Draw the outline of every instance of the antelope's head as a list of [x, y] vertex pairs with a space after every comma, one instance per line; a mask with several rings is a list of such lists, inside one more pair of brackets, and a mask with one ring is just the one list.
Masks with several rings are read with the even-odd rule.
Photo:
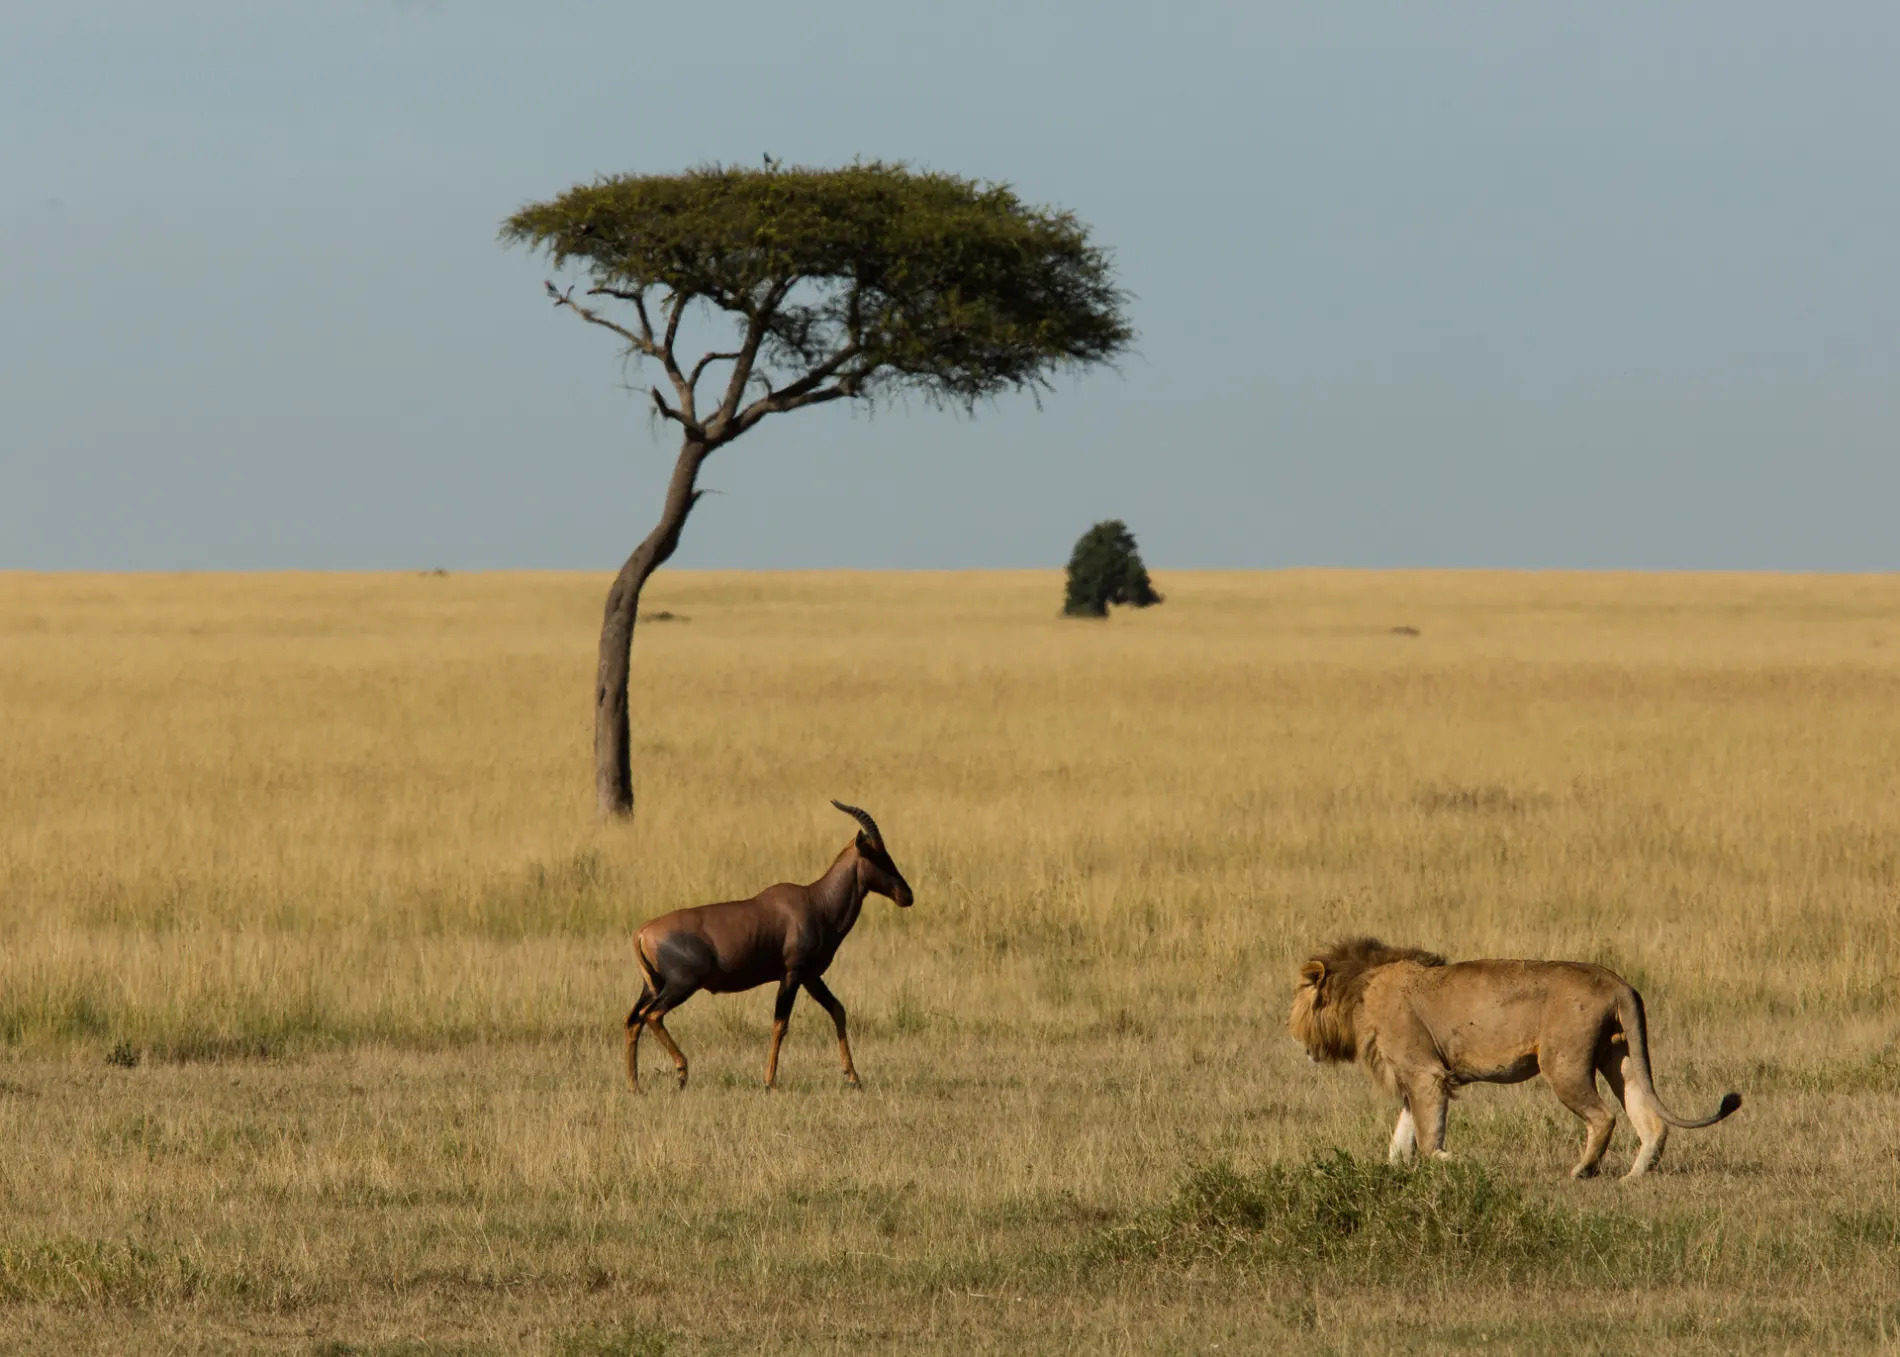
[[854, 818], [862, 826], [853, 846], [858, 860], [857, 869], [859, 880], [867, 893], [882, 895], [890, 899], [900, 908], [908, 908], [914, 903], [911, 887], [890, 856], [875, 821], [862, 809], [833, 800], [833, 806]]

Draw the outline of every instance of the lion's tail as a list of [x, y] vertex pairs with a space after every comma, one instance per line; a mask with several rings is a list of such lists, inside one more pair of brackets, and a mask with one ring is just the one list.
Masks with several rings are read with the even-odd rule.
[[1682, 1129], [1695, 1129], [1710, 1126], [1726, 1118], [1739, 1108], [1742, 1100], [1739, 1093], [1731, 1091], [1724, 1094], [1716, 1112], [1701, 1119], [1683, 1118], [1666, 1107], [1654, 1088], [1648, 1052], [1645, 1011], [1641, 996], [1630, 986], [1624, 983], [1618, 996], [1618, 1013], [1628, 1046], [1631, 1081], [1637, 1085], [1661, 1118], [1670, 1125]]

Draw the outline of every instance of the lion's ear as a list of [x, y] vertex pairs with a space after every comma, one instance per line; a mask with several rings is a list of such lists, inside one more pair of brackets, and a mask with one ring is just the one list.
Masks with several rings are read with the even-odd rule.
[[1326, 967], [1324, 962], [1314, 958], [1305, 963], [1300, 970], [1300, 975], [1303, 982], [1317, 988], [1326, 975]]

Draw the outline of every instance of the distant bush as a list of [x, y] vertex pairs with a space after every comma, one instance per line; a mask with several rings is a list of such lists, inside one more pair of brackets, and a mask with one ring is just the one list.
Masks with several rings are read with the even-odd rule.
[[1076, 542], [1068, 567], [1064, 613], [1070, 616], [1105, 617], [1111, 604], [1145, 607], [1164, 601], [1154, 589], [1139, 554], [1133, 534], [1121, 520], [1108, 520], [1096, 524]]

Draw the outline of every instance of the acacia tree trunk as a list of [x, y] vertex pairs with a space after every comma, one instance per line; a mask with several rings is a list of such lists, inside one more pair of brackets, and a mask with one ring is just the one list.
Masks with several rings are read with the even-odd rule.
[[633, 805], [629, 708], [630, 654], [640, 594], [648, 577], [675, 552], [683, 525], [701, 492], [694, 487], [701, 464], [712, 450], [712, 443], [688, 437], [681, 446], [659, 523], [626, 560], [610, 588], [605, 607], [599, 645], [595, 702], [595, 757], [597, 812], [603, 818], [632, 816]]

